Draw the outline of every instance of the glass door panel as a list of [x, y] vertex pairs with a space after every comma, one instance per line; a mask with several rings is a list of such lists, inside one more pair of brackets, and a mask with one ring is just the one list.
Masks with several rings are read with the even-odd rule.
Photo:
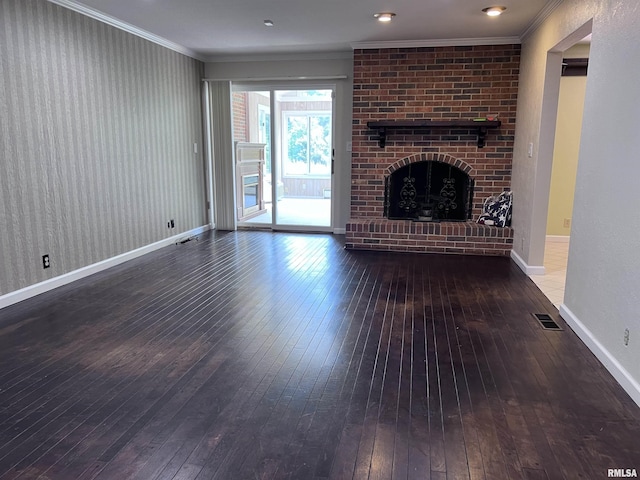
[[271, 91], [234, 91], [232, 99], [233, 125], [233, 131], [235, 144], [236, 178], [236, 220], [240, 226], [271, 227], [273, 223], [273, 212], [271, 174]]
[[236, 170], [236, 217], [239, 227], [280, 228], [304, 230], [331, 230], [331, 209], [333, 133], [333, 89], [287, 90], [265, 89], [260, 91], [246, 90], [241, 86], [233, 91], [233, 117]]
[[286, 226], [331, 227], [332, 147], [333, 90], [279, 90], [274, 92], [274, 110], [277, 116], [276, 131], [279, 154], [275, 172], [275, 180], [278, 187], [278, 194], [276, 198], [276, 225]]

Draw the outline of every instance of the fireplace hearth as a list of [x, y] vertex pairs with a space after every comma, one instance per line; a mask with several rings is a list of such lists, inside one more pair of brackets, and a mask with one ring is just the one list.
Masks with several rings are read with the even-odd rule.
[[393, 172], [385, 178], [384, 216], [390, 220], [407, 219], [417, 221], [464, 221], [470, 219], [473, 195], [473, 180], [467, 173], [452, 165], [435, 161], [421, 161], [404, 166]]
[[450, 155], [425, 152], [406, 157], [389, 159], [389, 163], [378, 170], [377, 174], [368, 173], [366, 178], [352, 180], [352, 192], [360, 192], [361, 185], [371, 193], [367, 196], [359, 195], [352, 201], [360, 202], [365, 198], [369, 198], [367, 214], [358, 218], [352, 217], [347, 224], [345, 247], [349, 249], [509, 256], [513, 241], [513, 229], [509, 227], [504, 228], [476, 223], [475, 218], [479, 214], [486, 182], [486, 167], [482, 167], [482, 173], [465, 161]]

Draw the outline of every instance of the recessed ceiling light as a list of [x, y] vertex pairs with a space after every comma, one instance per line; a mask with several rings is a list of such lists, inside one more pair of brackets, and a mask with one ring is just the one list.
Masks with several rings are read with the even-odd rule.
[[506, 9], [506, 7], [502, 6], [493, 6], [482, 9], [483, 12], [489, 16], [498, 16], [502, 14]]
[[397, 15], [394, 13], [388, 12], [384, 12], [382, 13], [378, 13], [374, 14], [374, 16], [378, 21], [383, 22], [389, 22]]
[[274, 22], [272, 20], [266, 19], [268, 20], [264, 20], [264, 25], [269, 27], [273, 27], [274, 26]]

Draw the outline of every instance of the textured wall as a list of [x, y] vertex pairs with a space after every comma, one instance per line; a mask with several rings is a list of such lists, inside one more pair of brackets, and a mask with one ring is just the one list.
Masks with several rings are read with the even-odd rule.
[[[604, 8], [604, 2], [597, 0], [582, 1], [565, 1], [533, 32], [523, 41], [513, 161], [512, 183], [514, 194], [514, 212], [512, 225], [514, 229], [514, 251], [530, 266], [543, 266], [544, 251], [554, 138], [562, 59], [562, 50], [570, 47], [581, 39], [582, 35], [569, 39], [579, 29], [589, 32], [588, 24], [597, 10]], [[532, 145], [532, 156], [528, 155], [529, 145]], [[542, 143], [541, 136], [546, 138]]]
[[[640, 148], [637, 131], [640, 65], [630, 52], [637, 52], [640, 41], [640, 3], [635, 0], [565, 0], [523, 44], [513, 175], [518, 213], [514, 211], [515, 245], [529, 265], [539, 265], [536, 249], [527, 240], [541, 230], [536, 224], [536, 209], [546, 211], [549, 185], [540, 185], [540, 172], [551, 165], [540, 165], [551, 160], [535, 153], [545, 147], [537, 142], [547, 124], [544, 114], [545, 86], [548, 52], [558, 47], [567, 48], [566, 40], [578, 41], [572, 34], [592, 22], [592, 41], [584, 107], [564, 304], [560, 309], [565, 318], [573, 318], [572, 324], [602, 361], [611, 368], [618, 379], [640, 404], [640, 264], [638, 232], [640, 227], [638, 179], [640, 175]], [[526, 154], [528, 142], [534, 142], [534, 156], [528, 159]], [[630, 330], [629, 346], [625, 346], [623, 340], [626, 327]]]
[[[197, 142], [202, 153], [201, 81], [202, 63], [43, 0], [0, 0], [0, 295], [43, 281], [205, 224], [203, 164], [201, 154], [193, 154], [193, 144]], [[43, 254], [50, 254], [52, 267], [44, 271], [41, 258]], [[175, 219], [176, 229], [167, 228], [168, 219]]]

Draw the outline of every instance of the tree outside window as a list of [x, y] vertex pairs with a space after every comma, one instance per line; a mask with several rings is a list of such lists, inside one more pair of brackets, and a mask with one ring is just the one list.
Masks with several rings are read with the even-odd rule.
[[284, 175], [329, 175], [331, 167], [331, 116], [323, 113], [295, 112], [285, 112], [285, 138], [286, 152], [284, 166]]

